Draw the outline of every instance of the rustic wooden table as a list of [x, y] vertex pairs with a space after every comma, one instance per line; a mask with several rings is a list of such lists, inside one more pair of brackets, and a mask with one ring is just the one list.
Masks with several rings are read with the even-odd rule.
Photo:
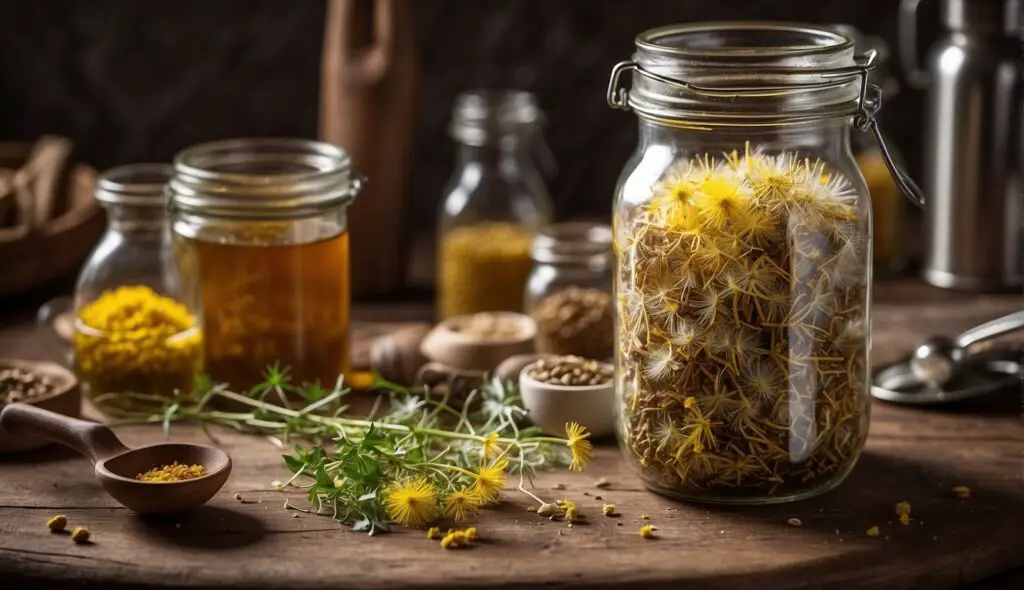
[[[861, 462], [844, 486], [819, 498], [784, 506], [728, 509], [676, 503], [644, 491], [611, 444], [599, 448], [595, 461], [582, 473], [547, 473], [537, 481], [537, 492], [552, 499], [566, 496], [577, 501], [586, 520], [570, 529], [527, 512], [527, 499], [509, 490], [504, 503], [484, 514], [479, 523], [482, 541], [470, 550], [445, 552], [417, 530], [372, 537], [350, 532], [329, 519], [284, 509], [284, 500], [303, 507], [303, 494], [274, 491], [270, 481], [286, 477], [278, 449], [263, 439], [227, 434], [220, 441], [235, 460], [235, 470], [225, 489], [207, 507], [174, 519], [138, 518], [113, 503], [93, 481], [89, 463], [58, 448], [0, 459], [0, 588], [212, 588], [259, 589], [500, 587], [505, 588], [865, 588], [1024, 588], [1024, 499], [1022, 397], [1011, 394], [954, 410], [909, 409], [878, 402], [873, 407], [871, 435]], [[873, 356], [876, 363], [894, 359], [927, 333], [950, 333], [1024, 306], [1024, 297], [949, 295], [911, 282], [881, 284], [876, 288]], [[9, 311], [0, 324], [0, 356], [52, 357], [52, 351], [23, 311]], [[91, 529], [96, 543], [79, 547], [45, 529], [46, 518], [57, 512]], [[429, 305], [380, 305], [357, 310], [363, 320], [409, 321], [429, 316]], [[118, 430], [129, 445], [162, 439], [158, 428], [135, 427]], [[913, 504], [912, 521], [907, 527], [896, 522], [893, 505], [902, 499]], [[658, 528], [656, 540], [643, 540], [637, 535], [644, 511]], [[174, 439], [201, 441], [204, 435], [185, 425], [171, 430]], [[957, 500], [948, 494], [952, 485], [970, 486], [971, 499]], [[622, 516], [613, 519], [601, 515], [602, 502], [616, 503]], [[864, 531], [878, 525], [882, 536], [870, 539]], [[604, 476], [611, 488], [596, 490], [594, 482]], [[794, 516], [802, 521], [801, 528], [786, 524]]]

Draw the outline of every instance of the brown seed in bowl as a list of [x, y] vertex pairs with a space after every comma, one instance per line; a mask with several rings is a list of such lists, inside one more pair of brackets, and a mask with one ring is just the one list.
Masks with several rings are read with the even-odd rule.
[[566, 386], [589, 386], [606, 384], [612, 380], [613, 374], [610, 368], [596, 361], [575, 356], [563, 356], [552, 360], [542, 359], [533, 365], [528, 373], [530, 377], [543, 383]]

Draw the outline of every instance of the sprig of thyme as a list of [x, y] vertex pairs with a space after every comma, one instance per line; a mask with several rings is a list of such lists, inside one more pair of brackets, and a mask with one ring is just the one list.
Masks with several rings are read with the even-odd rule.
[[[491, 378], [456, 407], [448, 398], [417, 394], [378, 377], [375, 388], [384, 392], [367, 417], [350, 412], [346, 401], [351, 392], [340, 377], [330, 391], [318, 384], [292, 385], [288, 370], [273, 365], [266, 370], [263, 382], [244, 394], [200, 376], [195, 393], [177, 393], [171, 398], [132, 393], [117, 393], [100, 396], [94, 401], [114, 417], [114, 424], [161, 424], [168, 433], [172, 422], [195, 421], [215, 440], [209, 424], [225, 426], [239, 432], [271, 436], [294, 446], [283, 462], [294, 476], [281, 486], [303, 487], [314, 510], [370, 534], [388, 531], [392, 521], [411, 526], [430, 524], [439, 519], [466, 520], [481, 506], [496, 501], [508, 473], [520, 475], [519, 489], [534, 499], [539, 499], [523, 486], [540, 469], [567, 465], [578, 470], [590, 457], [589, 435], [577, 425], [567, 429], [568, 439], [543, 435], [537, 427], [523, 426], [525, 415], [515, 383]], [[130, 401], [146, 403], [157, 410], [136, 411]]]

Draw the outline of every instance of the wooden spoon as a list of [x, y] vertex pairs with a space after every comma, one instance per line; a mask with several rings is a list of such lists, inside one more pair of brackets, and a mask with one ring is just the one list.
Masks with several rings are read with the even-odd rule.
[[[202, 505], [215, 495], [225, 483], [231, 471], [231, 459], [225, 452], [209, 446], [183, 443], [161, 443], [129, 450], [110, 429], [100, 424], [68, 417], [25, 404], [16, 403], [4, 407], [0, 415], [0, 429], [13, 434], [42, 438], [71, 448], [90, 459], [94, 463], [96, 476], [104, 490], [116, 501], [127, 508], [140, 514], [162, 514], [178, 512]], [[185, 465], [199, 464], [205, 467], [206, 475], [198, 478], [174, 482], [148, 482], [137, 480], [136, 476], [151, 469], [176, 462]]]

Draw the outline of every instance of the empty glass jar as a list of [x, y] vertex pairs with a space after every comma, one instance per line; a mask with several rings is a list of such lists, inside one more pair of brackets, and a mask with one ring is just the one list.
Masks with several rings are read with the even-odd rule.
[[[170, 246], [167, 204], [164, 188], [171, 175], [171, 166], [158, 164], [139, 164], [115, 168], [103, 173], [97, 180], [96, 198], [107, 211], [108, 229], [95, 248], [80, 273], [74, 295], [73, 363], [87, 396], [100, 402], [97, 406], [106, 411], [126, 410], [159, 405], [159, 397], [171, 397], [175, 391], [190, 394], [201, 365], [202, 340], [195, 293], [188, 281], [183, 281]], [[148, 402], [143, 398], [103, 395], [130, 393], [156, 397]]]
[[180, 152], [174, 160], [174, 174], [168, 186], [179, 263], [201, 294], [204, 335], [204, 369], [214, 381], [245, 389], [263, 381], [266, 369], [273, 364], [288, 369], [293, 383], [317, 383], [331, 389], [348, 365], [350, 300], [349, 247], [345, 210], [361, 186], [344, 151], [335, 145], [299, 139], [237, 139], [197, 145]]
[[485, 311], [522, 311], [522, 293], [533, 264], [529, 251], [536, 232], [551, 221], [552, 207], [536, 156], [542, 142], [541, 133], [542, 114], [533, 95], [522, 91], [495, 91], [470, 92], [460, 96], [455, 105], [450, 134], [459, 142], [458, 164], [447, 186], [438, 222], [438, 264], [437, 294], [439, 319]]
[[[664, 494], [706, 502], [763, 503], [787, 501], [818, 494], [838, 485], [852, 469], [865, 443], [869, 420], [868, 365], [871, 268], [871, 208], [867, 190], [850, 148], [850, 127], [877, 131], [872, 118], [878, 95], [862, 83], [872, 56], [855, 57], [854, 41], [845, 34], [817, 26], [762, 23], [698, 23], [653, 29], [637, 36], [634, 61], [620, 63], [613, 71], [608, 100], [612, 107], [633, 109], [639, 119], [639, 144], [620, 176], [614, 204], [615, 280], [618, 302], [616, 363], [620, 443], [648, 486]], [[632, 89], [620, 89], [619, 77], [631, 69]]]

